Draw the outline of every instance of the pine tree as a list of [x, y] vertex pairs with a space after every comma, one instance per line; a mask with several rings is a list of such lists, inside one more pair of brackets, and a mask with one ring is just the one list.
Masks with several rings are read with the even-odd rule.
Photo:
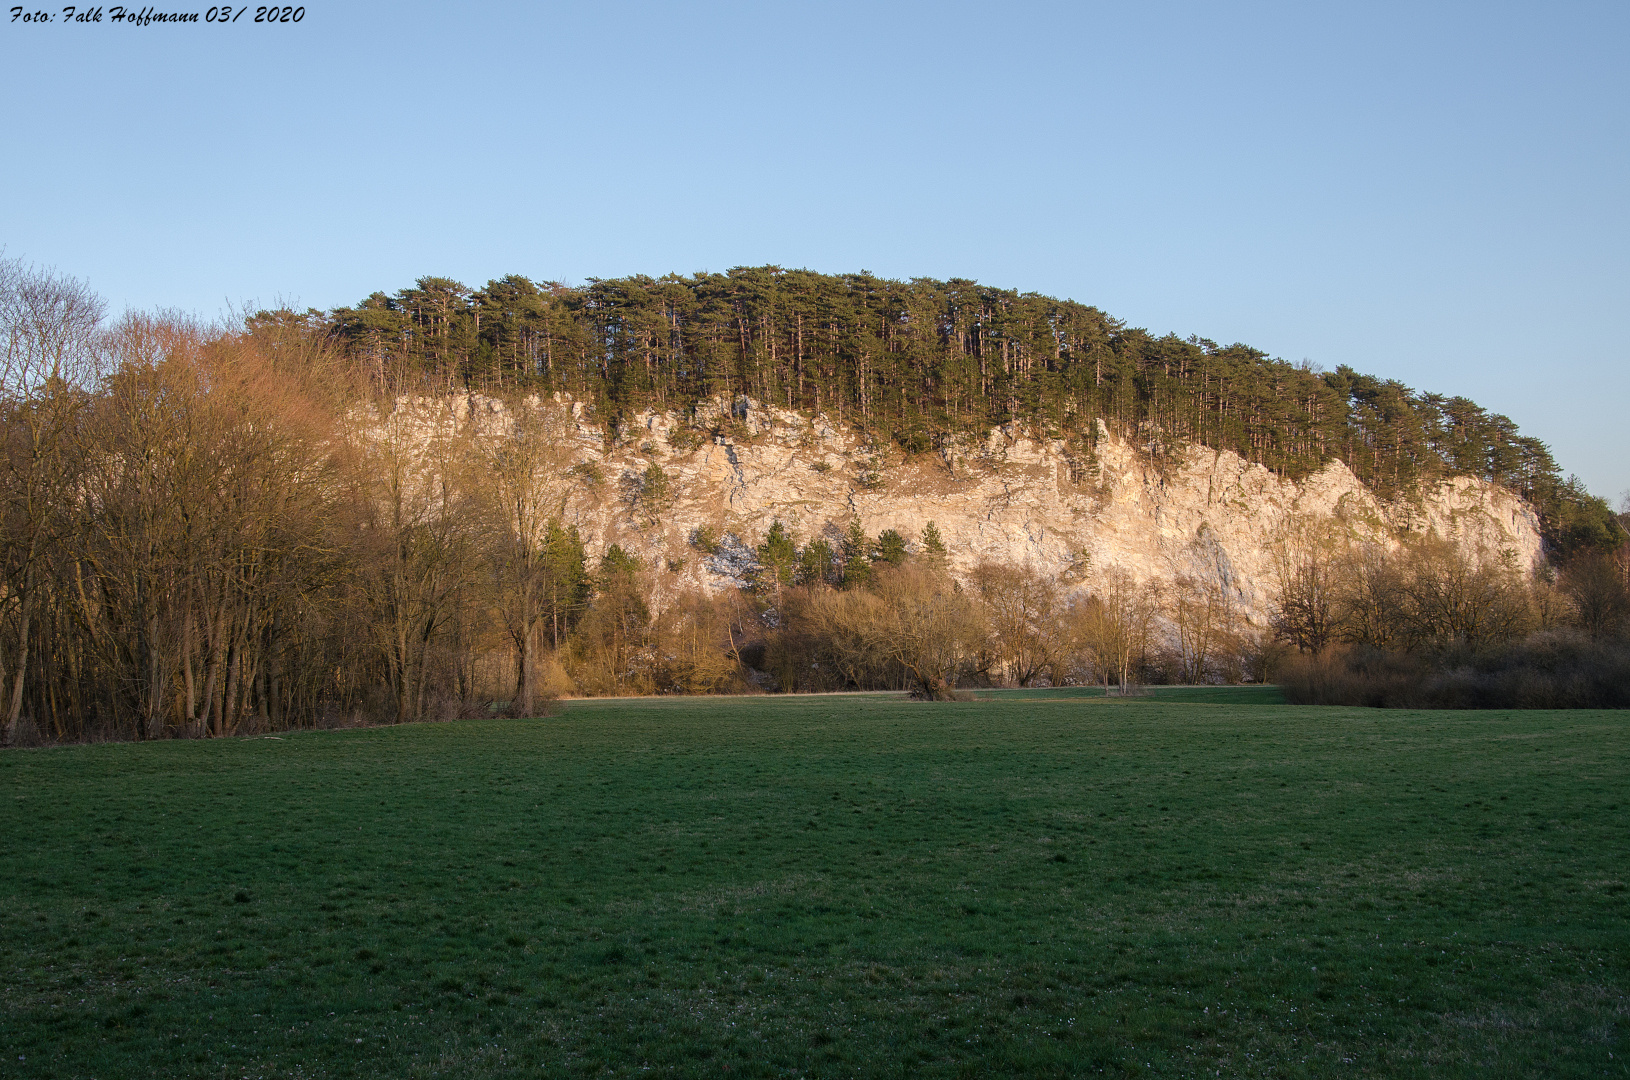
[[924, 553], [928, 558], [942, 562], [946, 559], [948, 554], [939, 529], [933, 520], [929, 520], [925, 525], [921, 537]]
[[780, 603], [782, 586], [792, 583], [796, 575], [799, 559], [797, 544], [788, 533], [779, 518], [773, 520], [764, 540], [755, 551], [761, 568], [758, 575], [760, 587], [773, 592], [776, 604]]
[[875, 551], [875, 543], [866, 535], [857, 517], [851, 523], [843, 542], [841, 555], [843, 562], [841, 578], [842, 587], [846, 589], [864, 586], [872, 580], [871, 566]]
[[899, 566], [904, 562], [907, 556], [907, 551], [904, 539], [899, 532], [893, 529], [887, 529], [878, 536], [876, 557], [878, 561], [885, 562], [892, 566]]

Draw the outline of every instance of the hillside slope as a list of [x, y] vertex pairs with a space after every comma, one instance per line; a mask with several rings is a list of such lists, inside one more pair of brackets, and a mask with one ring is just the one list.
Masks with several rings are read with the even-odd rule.
[[[1005, 427], [985, 439], [948, 443], [940, 453], [911, 456], [870, 444], [826, 421], [737, 399], [719, 435], [687, 449], [689, 426], [674, 414], [646, 412], [631, 418], [614, 442], [569, 401], [579, 460], [594, 464], [602, 480], [572, 496], [567, 511], [595, 555], [614, 542], [658, 569], [658, 596], [688, 584], [715, 588], [747, 582], [755, 561], [751, 549], [778, 518], [803, 542], [822, 535], [835, 543], [855, 519], [871, 535], [894, 528], [915, 548], [929, 520], [941, 530], [954, 571], [964, 573], [982, 559], [1028, 564], [1085, 584], [1095, 571], [1121, 565], [1141, 580], [1216, 573], [1255, 621], [1263, 619], [1275, 590], [1277, 558], [1319, 538], [1343, 538], [1395, 547], [1406, 534], [1436, 534], [1472, 551], [1507, 554], [1525, 569], [1543, 558], [1539, 519], [1532, 507], [1504, 487], [1466, 476], [1426, 485], [1415, 499], [1382, 502], [1338, 460], [1298, 483], [1228, 452], [1192, 446], [1157, 455], [1101, 428], [1091, 460], [1084, 460], [1060, 440], [1039, 441]], [[638, 477], [653, 463], [669, 477], [669, 493], [655, 506], [633, 495]], [[715, 553], [700, 552], [690, 543], [700, 529], [722, 539]], [[471, 396], [461, 409], [502, 410], [497, 400]]]

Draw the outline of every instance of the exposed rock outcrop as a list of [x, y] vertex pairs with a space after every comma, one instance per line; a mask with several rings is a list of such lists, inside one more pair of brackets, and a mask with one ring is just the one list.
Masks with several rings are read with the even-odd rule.
[[[1409, 500], [1384, 503], [1337, 461], [1298, 483], [1231, 453], [1195, 446], [1157, 456], [1103, 429], [1087, 458], [1060, 441], [1039, 441], [1013, 430], [995, 430], [983, 441], [964, 441], [912, 459], [872, 445], [835, 424], [739, 399], [728, 410], [685, 427], [674, 414], [644, 413], [623, 426], [615, 441], [568, 402], [579, 458], [596, 464], [603, 481], [574, 495], [567, 507], [595, 555], [614, 542], [661, 568], [667, 585], [741, 583], [754, 564], [751, 548], [778, 517], [802, 542], [822, 533], [835, 541], [856, 517], [869, 535], [895, 528], [915, 547], [928, 520], [938, 524], [955, 571], [965, 571], [983, 558], [1025, 563], [1090, 584], [1094, 571], [1122, 565], [1142, 580], [1204, 571], [1221, 576], [1253, 620], [1265, 617], [1276, 582], [1276, 552], [1312, 532], [1393, 547], [1405, 533], [1436, 534], [1485, 553], [1504, 554], [1526, 569], [1539, 563], [1542, 551], [1537, 514], [1518, 495], [1495, 485], [1465, 476], [1445, 481]], [[668, 494], [654, 505], [637, 497], [637, 479], [654, 462], [668, 476]], [[724, 539], [716, 554], [704, 555], [688, 543], [699, 528]], [[698, 438], [697, 432], [717, 426], [728, 433]], [[476, 398], [464, 408], [502, 408]]]

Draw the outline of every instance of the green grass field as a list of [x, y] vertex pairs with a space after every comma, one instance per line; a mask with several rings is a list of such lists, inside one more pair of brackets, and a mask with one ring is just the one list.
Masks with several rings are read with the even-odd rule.
[[877, 696], [572, 702], [556, 717], [288, 735], [276, 738], [1, 752], [0, 1077], [969, 1076], [1626, 1076], [1630, 1062], [1629, 713], [1414, 713], [1274, 706], [1271, 690], [1240, 689], [1123, 700], [1030, 692], [936, 706]]

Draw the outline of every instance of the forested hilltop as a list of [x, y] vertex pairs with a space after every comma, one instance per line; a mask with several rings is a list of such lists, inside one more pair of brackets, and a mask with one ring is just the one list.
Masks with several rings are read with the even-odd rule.
[[1098, 422], [1169, 448], [1189, 442], [1231, 451], [1297, 480], [1338, 457], [1383, 498], [1408, 497], [1424, 482], [1463, 474], [1509, 486], [1539, 508], [1553, 552], [1610, 546], [1619, 535], [1610, 507], [1561, 474], [1546, 445], [1464, 397], [1424, 393], [1341, 366], [1331, 373], [1269, 357], [1258, 349], [1131, 328], [1092, 306], [955, 279], [894, 281], [864, 273], [835, 275], [765, 266], [714, 274], [606, 279], [575, 287], [509, 275], [476, 289], [429, 276], [391, 296], [378, 291], [357, 305], [309, 318], [327, 325], [351, 354], [380, 373], [410, 371], [453, 388], [562, 392], [589, 404], [610, 433], [641, 409], [686, 411], [709, 399], [741, 394], [791, 409], [828, 415], [911, 452], [928, 452], [944, 437], [1011, 423], [1091, 448]]
[[[1436, 400], [1345, 372], [1323, 377], [1243, 349], [1147, 338], [1086, 308], [963, 286], [745, 271], [720, 277], [541, 290], [514, 278], [474, 294], [445, 282], [335, 313], [268, 311], [212, 327], [166, 312], [105, 319], [105, 304], [83, 282], [0, 258], [0, 743], [240, 734], [294, 727], [537, 712], [550, 696], [895, 688], [941, 699], [981, 685], [1267, 681], [1295, 648], [1307, 699], [1622, 707], [1630, 680], [1630, 543], [1599, 501], [1560, 481], [1545, 448], [1466, 402]], [[1458, 471], [1515, 483], [1551, 513], [1554, 567], [1534, 567], [1542, 546], [1527, 506], [1483, 479], [1434, 480]], [[1293, 480], [1336, 454], [1402, 501], [1386, 508], [1341, 467]]]

